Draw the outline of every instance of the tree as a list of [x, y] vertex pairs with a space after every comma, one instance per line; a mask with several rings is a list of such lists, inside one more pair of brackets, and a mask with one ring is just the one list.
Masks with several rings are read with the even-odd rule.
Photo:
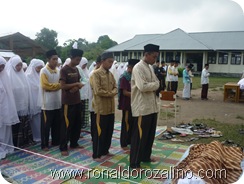
[[101, 48], [105, 50], [110, 48], [111, 47], [115, 46], [116, 44], [117, 46], [117, 42], [112, 40], [113, 39], [110, 39], [108, 35], [102, 35], [104, 36], [100, 36], [98, 39], [97, 44], [100, 45]]
[[53, 30], [49, 30], [48, 28], [42, 28], [40, 32], [36, 33], [36, 37], [35, 41], [40, 44], [47, 48], [48, 49], [54, 49], [56, 48], [58, 44], [58, 40], [57, 38], [58, 34], [57, 32]]

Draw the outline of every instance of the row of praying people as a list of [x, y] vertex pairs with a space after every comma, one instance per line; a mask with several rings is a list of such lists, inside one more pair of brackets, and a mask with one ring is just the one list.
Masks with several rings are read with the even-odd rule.
[[[83, 114], [88, 107], [91, 119], [91, 131], [93, 151], [93, 159], [100, 162], [103, 157], [112, 155], [109, 151], [111, 144], [114, 127], [115, 113], [115, 98], [118, 93], [118, 109], [122, 110], [122, 125], [120, 142], [123, 149], [127, 151], [130, 144], [130, 167], [135, 168], [140, 168], [141, 162], [153, 162], [156, 160], [151, 157], [153, 143], [156, 129], [158, 106], [156, 92], [160, 86], [159, 81], [154, 73], [152, 66], [158, 57], [159, 51], [159, 46], [150, 44], [144, 46], [144, 52], [143, 57], [140, 61], [132, 59], [128, 60], [126, 70], [121, 72], [116, 82], [116, 76], [112, 73], [114, 69], [118, 69], [114, 60], [113, 54], [109, 52], [102, 53], [97, 59], [93, 68], [89, 71], [86, 66], [88, 61], [83, 56], [83, 51], [78, 49], [71, 49], [70, 56], [60, 70], [57, 66], [58, 62], [58, 55], [55, 50], [51, 50], [46, 53], [47, 61], [45, 65], [43, 61], [37, 59], [33, 59], [25, 74], [22, 67], [22, 59], [18, 56], [13, 57], [6, 63], [3, 58], [0, 67], [7, 65], [1, 72], [1, 95], [0, 110], [2, 120], [0, 126], [9, 130], [0, 129], [4, 134], [4, 139], [0, 136], [0, 142], [5, 143], [0, 145], [0, 150], [5, 149], [5, 155], [13, 151], [4, 146], [13, 144], [16, 147], [21, 147], [29, 145], [41, 139], [41, 148], [45, 151], [49, 151], [50, 146], [58, 146], [62, 156], [69, 156], [69, 149], [84, 149], [84, 146], [78, 144], [81, 129], [87, 118]], [[51, 145], [49, 138], [51, 130]]]

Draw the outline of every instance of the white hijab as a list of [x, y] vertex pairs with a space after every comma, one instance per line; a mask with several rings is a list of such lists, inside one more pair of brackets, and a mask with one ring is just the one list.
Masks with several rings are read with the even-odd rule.
[[71, 59], [69, 58], [67, 58], [64, 63], [63, 66], [64, 68], [64, 66], [69, 64], [71, 61]]
[[27, 63], [23, 62], [22, 63], [22, 68], [25, 69], [28, 67]]
[[16, 106], [17, 112], [19, 116], [24, 116], [29, 114], [30, 102], [30, 94], [28, 82], [25, 74], [23, 70], [23, 67], [18, 73], [15, 68], [19, 63], [23, 63], [22, 62], [21, 58], [17, 55], [11, 57], [10, 60], [9, 60], [6, 65], [6, 70], [10, 80], [10, 84], [12, 88], [13, 93]]
[[89, 78], [89, 72], [86, 66], [85, 69], [82, 69], [82, 66], [86, 64], [88, 64], [88, 60], [84, 57], [83, 56], [79, 64], [79, 65], [83, 72], [86, 77]]
[[35, 68], [40, 66], [44, 67], [45, 65], [43, 61], [39, 59], [32, 59], [29, 66], [28, 67], [25, 73], [27, 77], [27, 80], [30, 86], [31, 98], [30, 97], [31, 103], [29, 104], [33, 104], [33, 109], [32, 107], [31, 111], [33, 115], [37, 114], [41, 112], [41, 108], [37, 105], [37, 100], [39, 95], [40, 81], [40, 73], [37, 73], [35, 69]]
[[96, 65], [96, 62], [95, 61], [90, 65], [89, 70], [89, 74], [92, 72]]
[[[9, 78], [6, 72], [6, 68], [3, 68], [5, 69], [1, 72], [0, 73], [0, 128], [4, 125], [13, 125], [19, 123], [19, 120], [17, 112], [13, 94]], [[0, 65], [5, 65], [6, 67], [6, 61], [1, 55], [0, 57]]]
[[120, 65], [118, 66], [118, 70], [119, 78], [124, 72], [124, 65], [125, 67], [124, 63], [120, 63]]
[[113, 75], [115, 79], [116, 83], [117, 84], [118, 84], [119, 76], [120, 78], [118, 71], [117, 66], [118, 68], [118, 64], [116, 60], [115, 60], [110, 70], [109, 70]]
[[89, 93], [88, 95], [89, 91], [88, 89], [89, 85], [89, 72], [86, 66], [83, 70], [82, 67], [82, 66], [88, 63], [88, 60], [84, 57], [83, 56], [78, 66], [76, 67], [79, 69], [81, 77], [81, 81], [84, 85], [85, 84], [80, 90], [81, 101], [82, 100], [84, 100], [89, 98]]

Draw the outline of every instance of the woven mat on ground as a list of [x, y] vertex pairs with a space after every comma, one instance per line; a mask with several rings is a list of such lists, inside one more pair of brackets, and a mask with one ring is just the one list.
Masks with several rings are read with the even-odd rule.
[[79, 176], [75, 179], [68, 180], [63, 184], [84, 183], [91, 183], [89, 184], [98, 183], [100, 184], [107, 183], [161, 183], [167, 180], [168, 174], [172, 171], [172, 167], [176, 165], [179, 161], [186, 150], [187, 150], [188, 146], [179, 145], [175, 144], [164, 144], [155, 140], [153, 148], [153, 156], [159, 158], [158, 162], [152, 163], [142, 163], [141, 166], [147, 172], [141, 173], [136, 171], [132, 171], [129, 167], [129, 152], [125, 152], [114, 156], [110, 159], [93, 168], [89, 173], [82, 177]]
[[[242, 150], [238, 147], [229, 147], [222, 145], [219, 141], [214, 141], [209, 144], [197, 144], [191, 147], [189, 154], [175, 169], [175, 173], [179, 175], [177, 178], [184, 178], [182, 175], [187, 172], [176, 172], [179, 171], [187, 171], [191, 170], [196, 176], [200, 176], [206, 183], [215, 184], [227, 184], [236, 182], [239, 178], [242, 172], [241, 163], [244, 157]], [[173, 179], [173, 183], [177, 183], [177, 179]]]
[[[125, 151], [121, 150], [119, 140], [115, 138], [119, 131], [114, 131], [112, 143], [110, 150], [111, 153], [116, 154], [112, 157], [105, 157], [102, 163], [96, 162], [92, 159], [92, 148], [91, 137], [89, 133], [89, 129], [82, 131], [81, 135], [84, 137], [79, 140], [79, 144], [86, 148], [79, 150], [70, 150], [70, 155], [67, 157], [61, 157], [60, 152], [58, 147], [51, 147], [49, 152], [45, 152], [40, 149], [40, 144], [26, 148], [29, 152], [21, 151], [16, 151], [12, 154], [8, 155], [5, 159], [0, 161], [0, 168], [3, 173], [18, 183], [28, 184], [37, 183], [49, 183], [56, 184], [64, 182], [76, 182], [80, 183], [81, 179], [70, 180], [69, 174], [63, 175], [65, 171], [76, 170], [87, 172], [88, 169], [99, 169], [106, 168], [107, 170], [118, 169], [118, 165], [122, 169], [127, 168], [129, 163], [128, 161], [129, 155]], [[176, 165], [187, 148], [187, 146], [172, 144], [164, 144], [155, 140], [153, 151], [153, 155], [160, 158], [159, 162], [152, 164], [142, 164], [143, 168], [160, 169], [168, 169], [172, 166]], [[120, 181], [129, 183], [134, 180], [137, 182], [149, 180], [145, 177], [143, 178], [132, 179], [127, 180], [123, 178], [116, 180], [116, 183]], [[97, 176], [96, 175], [89, 179], [81, 178], [86, 181], [83, 183], [98, 183]], [[62, 169], [61, 178], [56, 177], [53, 179], [52, 171], [57, 171]], [[160, 178], [155, 180], [150, 179], [150, 183], [160, 183], [164, 179]], [[103, 182], [111, 181], [111, 177], [106, 180]], [[39, 155], [32, 154], [32, 152], [36, 153]], [[57, 172], [55, 176], [58, 176]]]
[[[0, 168], [3, 173], [18, 183], [28, 184], [37, 183], [60, 183], [68, 179], [67, 178], [57, 179], [53, 180], [51, 173], [51, 169], [53, 171], [63, 169], [63, 170], [74, 169], [82, 169], [86, 170], [94, 167], [100, 164], [99, 162], [95, 162], [92, 158], [92, 147], [91, 140], [88, 134], [79, 140], [79, 144], [85, 147], [85, 149], [75, 150], [69, 150], [70, 153], [68, 157], [62, 157], [59, 150], [59, 147], [53, 147], [47, 152], [41, 151], [40, 144], [30, 147], [26, 148], [26, 150], [36, 153], [41, 155], [37, 155], [23, 151], [16, 151], [12, 154], [8, 155], [5, 159], [0, 161]], [[118, 140], [114, 139], [111, 147], [110, 152], [117, 155], [123, 152], [120, 148], [120, 144]], [[107, 156], [104, 160], [108, 159]]]

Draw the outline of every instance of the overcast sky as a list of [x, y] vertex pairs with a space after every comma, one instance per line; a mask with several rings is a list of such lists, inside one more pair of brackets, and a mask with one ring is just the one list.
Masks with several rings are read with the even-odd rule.
[[[19, 32], [33, 39], [35, 38], [35, 34], [45, 27], [57, 31], [58, 35], [59, 45], [63, 45], [66, 40], [71, 39], [85, 38], [88, 42], [96, 42], [99, 36], [108, 34], [110, 38], [120, 43], [129, 39], [138, 34], [166, 33], [175, 29], [180, 28], [187, 32], [225, 31], [236, 30], [240, 30], [244, 31], [244, 13], [242, 8], [244, 8], [244, 0], [235, 0], [236, 2], [229, 0], [119, 0], [67, 0], [63, 1], [59, 0], [5, 0], [0, 2], [1, 8], [1, 17], [0, 36], [10, 33]], [[239, 4], [235, 3], [239, 1]]]

